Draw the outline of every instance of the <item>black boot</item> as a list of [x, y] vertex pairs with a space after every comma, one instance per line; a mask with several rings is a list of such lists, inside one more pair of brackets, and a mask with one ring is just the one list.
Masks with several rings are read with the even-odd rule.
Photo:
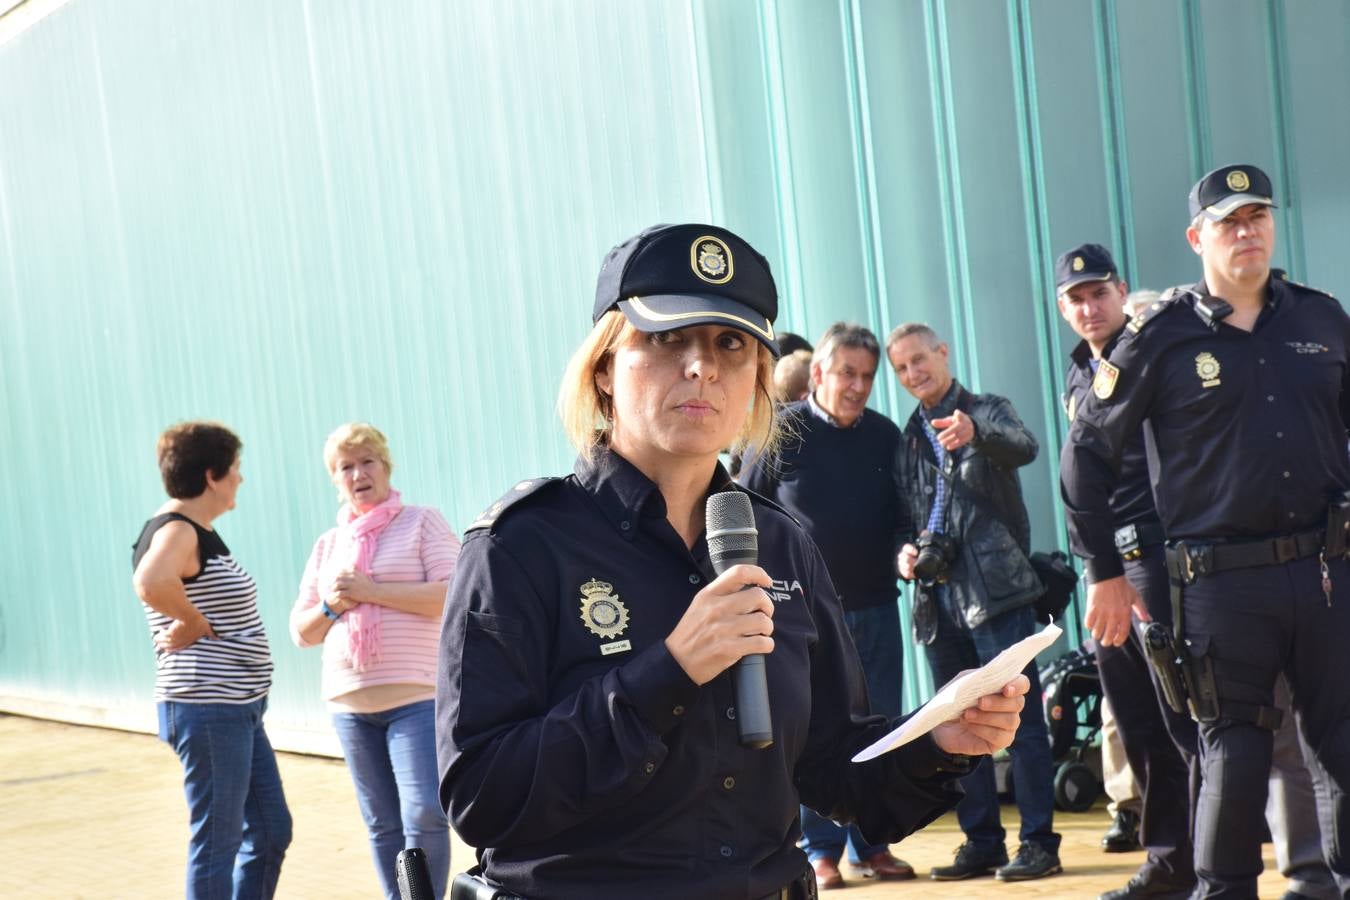
[[1140, 818], [1138, 814], [1129, 810], [1119, 810], [1111, 827], [1104, 835], [1101, 841], [1102, 846], [1105, 852], [1129, 852], [1141, 849], [1138, 836]]

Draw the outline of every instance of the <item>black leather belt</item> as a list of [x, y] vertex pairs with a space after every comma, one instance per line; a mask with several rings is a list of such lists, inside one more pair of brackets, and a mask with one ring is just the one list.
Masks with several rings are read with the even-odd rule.
[[1325, 541], [1325, 530], [1319, 529], [1268, 539], [1227, 543], [1203, 543], [1196, 541], [1178, 541], [1168, 546], [1166, 554], [1169, 575], [1185, 584], [1192, 584], [1197, 577], [1234, 569], [1280, 564], [1317, 555], [1322, 551]]

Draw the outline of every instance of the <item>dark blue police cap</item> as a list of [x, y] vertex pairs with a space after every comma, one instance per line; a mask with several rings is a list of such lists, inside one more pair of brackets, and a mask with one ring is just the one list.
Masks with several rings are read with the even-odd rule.
[[738, 236], [725, 229], [704, 224], [654, 225], [613, 248], [607, 255], [598, 278], [593, 323], [616, 305], [639, 331], [652, 333], [705, 324], [727, 324], [753, 335], [777, 355], [778, 349], [773, 324], [777, 311], [776, 289], [767, 260]]
[[1252, 165], [1241, 164], [1220, 167], [1208, 173], [1193, 186], [1189, 195], [1189, 207], [1191, 220], [1202, 214], [1213, 221], [1220, 221], [1241, 206], [1255, 204], [1275, 207], [1270, 179], [1260, 168]]
[[1111, 254], [1106, 248], [1097, 244], [1087, 243], [1078, 246], [1059, 256], [1055, 264], [1056, 292], [1059, 296], [1079, 284], [1112, 280], [1118, 278], [1118, 271]]

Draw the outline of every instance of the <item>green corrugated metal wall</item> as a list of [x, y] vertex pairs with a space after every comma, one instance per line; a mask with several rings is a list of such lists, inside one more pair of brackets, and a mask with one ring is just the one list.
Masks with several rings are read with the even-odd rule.
[[[972, 388], [1008, 395], [1043, 442], [1042, 458], [1023, 474], [1039, 547], [1062, 543], [1053, 479], [1062, 425], [1054, 397], [1070, 338], [1049, 304], [1053, 255], [1084, 239], [1112, 245], [1136, 288], [1193, 280], [1199, 267], [1183, 241], [1186, 188], [1209, 166], [1240, 159], [1266, 166], [1279, 186], [1281, 261], [1295, 276], [1337, 292], [1350, 291], [1350, 178], [1350, 6], [1342, 0], [676, 0], [665, 2], [190, 2], [74, 0], [0, 45], [0, 364], [0, 418], [11, 500], [0, 507], [7, 587], [0, 594], [0, 694], [56, 711], [126, 722], [148, 714], [153, 667], [139, 606], [129, 587], [128, 544], [160, 499], [152, 442], [163, 425], [183, 417], [219, 417], [244, 437], [246, 487], [220, 529], [259, 582], [277, 664], [272, 720], [282, 728], [323, 730], [317, 655], [290, 647], [285, 619], [311, 541], [330, 523], [335, 504], [319, 458], [323, 436], [338, 422], [366, 417], [390, 433], [405, 497], [440, 506], [457, 528], [519, 477], [568, 469], [571, 459], [551, 412], [559, 372], [585, 330], [595, 269], [609, 245], [653, 221], [714, 220], [741, 232], [770, 256], [784, 296], [782, 326], [813, 337], [838, 317], [866, 322], [880, 333], [903, 320], [926, 319], [952, 340], [957, 374]], [[912, 405], [888, 375], [879, 381], [875, 405], [900, 420]], [[909, 703], [928, 689], [919, 652], [910, 651]]]

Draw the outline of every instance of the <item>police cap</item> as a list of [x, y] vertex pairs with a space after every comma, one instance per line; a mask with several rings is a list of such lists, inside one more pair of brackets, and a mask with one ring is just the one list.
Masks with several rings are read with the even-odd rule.
[[776, 289], [767, 260], [740, 237], [723, 228], [700, 224], [655, 225], [621, 243], [608, 252], [598, 278], [593, 323], [617, 306], [637, 330], [652, 333], [705, 324], [730, 325], [753, 335], [777, 355], [778, 349], [773, 324], [777, 311]]
[[1087, 243], [1078, 246], [1059, 256], [1055, 265], [1056, 294], [1061, 295], [1081, 283], [1108, 281], [1118, 278], [1118, 271], [1110, 252], [1102, 245]]
[[1255, 204], [1275, 207], [1270, 179], [1260, 168], [1252, 165], [1239, 164], [1220, 167], [1203, 176], [1192, 188], [1189, 195], [1189, 211], [1192, 220], [1202, 214], [1213, 221], [1222, 220], [1241, 206]]

